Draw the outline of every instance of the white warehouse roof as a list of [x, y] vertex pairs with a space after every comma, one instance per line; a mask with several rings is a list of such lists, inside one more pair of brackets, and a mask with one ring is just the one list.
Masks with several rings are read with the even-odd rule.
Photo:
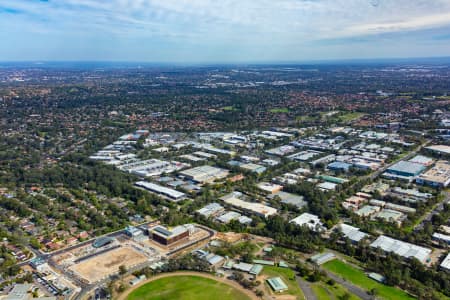
[[314, 231], [318, 230], [321, 231], [325, 229], [322, 222], [321, 222], [319, 217], [315, 215], [307, 213], [304, 213], [299, 216], [291, 220], [290, 223], [294, 223], [301, 226], [305, 225]]
[[184, 193], [168, 188], [152, 183], [144, 181], [139, 181], [135, 183], [136, 186], [141, 187], [150, 191], [154, 193], [160, 194], [170, 198], [174, 200], [180, 200], [186, 196]]
[[345, 224], [340, 224], [339, 227], [344, 236], [351, 240], [351, 241], [358, 242], [368, 236], [369, 235], [363, 232], [359, 230], [361, 229]]
[[277, 209], [274, 208], [260, 203], [254, 202], [249, 202], [233, 197], [228, 198], [222, 197], [222, 200], [226, 203], [231, 205], [242, 209], [248, 211], [255, 213], [261, 216], [266, 217], [273, 215], [277, 213]]
[[432, 251], [431, 249], [426, 248], [405, 242], [381, 235], [371, 245], [371, 247], [380, 248], [387, 252], [393, 252], [400, 256], [407, 258], [415, 258], [419, 260], [419, 261], [423, 263], [427, 261]]
[[440, 267], [448, 271], [450, 271], [450, 252], [442, 262], [440, 265]]

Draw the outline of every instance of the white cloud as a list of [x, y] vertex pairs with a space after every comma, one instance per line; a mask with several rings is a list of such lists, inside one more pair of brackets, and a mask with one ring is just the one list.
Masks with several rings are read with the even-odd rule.
[[[134, 40], [146, 45], [158, 44], [176, 45], [184, 49], [206, 49], [212, 53], [218, 49], [226, 49], [230, 52], [246, 48], [259, 53], [273, 53], [281, 55], [288, 52], [292, 56], [301, 50], [305, 53], [315, 53], [320, 41], [329, 40], [336, 40], [335, 45], [339, 44], [339, 38], [343, 44], [353, 38], [376, 39], [379, 35], [400, 34], [415, 31], [444, 28], [450, 25], [450, 0], [220, 0], [51, 0], [47, 2], [26, 0], [0, 0], [0, 38], [13, 36], [27, 39], [38, 34], [39, 38], [51, 36], [72, 38], [81, 42], [99, 39], [111, 39], [123, 43]], [[1, 7], [16, 9], [21, 13], [1, 13]]]
[[256, 34], [261, 36], [277, 34], [307, 39], [315, 39], [389, 32], [395, 32], [403, 30], [418, 30], [450, 24], [450, 1], [442, 0], [398, 0], [394, 1], [382, 0], [226, 0], [219, 1], [211, 0], [62, 0], [45, 2], [16, 0], [17, 1], [0, 1], [0, 6], [11, 7], [27, 12], [34, 16], [45, 16], [44, 22], [37, 17], [34, 21], [58, 29], [65, 30], [64, 25], [69, 25], [73, 30], [77, 23], [81, 27], [103, 25], [102, 30], [110, 28], [111, 33], [124, 32], [141, 34], [143, 30], [148, 30], [166, 35], [170, 33], [179, 36], [185, 35], [189, 37], [196, 33], [214, 36], [221, 33], [231, 34], [237, 37], [251, 37]]

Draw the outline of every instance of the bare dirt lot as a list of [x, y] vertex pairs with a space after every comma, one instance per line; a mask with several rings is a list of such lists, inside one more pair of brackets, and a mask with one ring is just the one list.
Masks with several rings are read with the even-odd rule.
[[145, 255], [130, 247], [122, 247], [107, 252], [91, 258], [78, 264], [71, 266], [70, 269], [83, 278], [87, 280], [91, 283], [96, 282], [118, 271], [120, 265], [124, 265], [128, 268], [145, 262], [148, 259]]

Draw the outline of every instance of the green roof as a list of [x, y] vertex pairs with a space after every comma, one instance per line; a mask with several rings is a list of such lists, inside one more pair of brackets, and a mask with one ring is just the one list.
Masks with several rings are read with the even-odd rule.
[[253, 263], [257, 264], [266, 265], [274, 266], [275, 264], [275, 262], [267, 260], [253, 260]]
[[223, 268], [227, 269], [231, 269], [234, 265], [234, 262], [230, 260], [229, 260], [225, 262], [223, 266]]
[[253, 275], [257, 275], [263, 270], [263, 266], [258, 264], [256, 264], [250, 269], [249, 273]]
[[282, 261], [280, 261], [278, 265], [280, 267], [284, 268], [288, 268], [289, 266], [286, 262]]
[[280, 292], [288, 289], [288, 286], [284, 283], [280, 277], [275, 277], [267, 279], [267, 281], [271, 288], [276, 292]]

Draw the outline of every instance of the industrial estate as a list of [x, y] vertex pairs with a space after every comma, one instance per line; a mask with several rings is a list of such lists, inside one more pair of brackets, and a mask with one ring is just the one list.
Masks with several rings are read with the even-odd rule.
[[[450, 69], [447, 65], [404, 67], [385, 65], [359, 67], [349, 73], [337, 66], [311, 68], [297, 67], [188, 68], [70, 69], [0, 68], [0, 104], [2, 108], [2, 135], [0, 143], [0, 231], [2, 240], [0, 250], [1, 298], [6, 300], [53, 299], [256, 299], [450, 299], [450, 165], [448, 80]], [[417, 85], [420, 80], [428, 82], [424, 74], [434, 74], [437, 81], [433, 93], [427, 92], [432, 83]], [[369, 75], [378, 80], [355, 87], [353, 83]], [[388, 77], [385, 70], [396, 70]]]

